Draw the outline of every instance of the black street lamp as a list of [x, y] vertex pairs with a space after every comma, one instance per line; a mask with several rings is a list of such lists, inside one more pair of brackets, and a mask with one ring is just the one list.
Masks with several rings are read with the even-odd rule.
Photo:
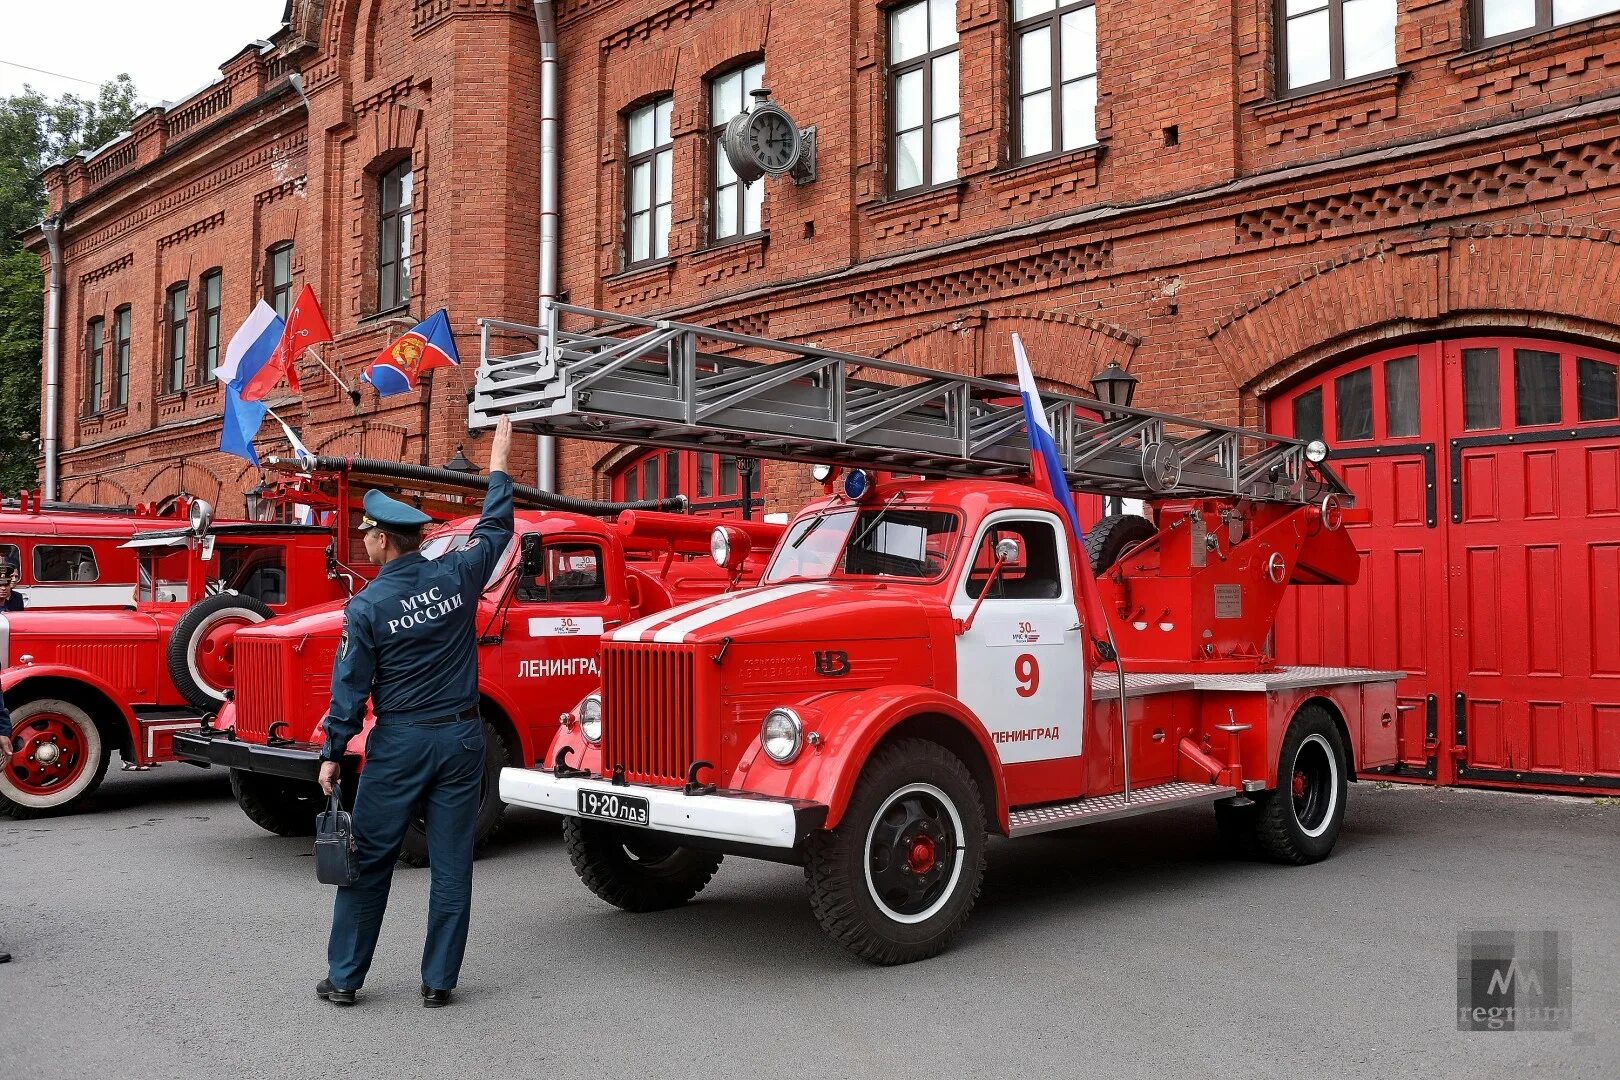
[[1139, 379], [1122, 369], [1117, 362], [1112, 361], [1091, 380], [1093, 392], [1098, 401], [1111, 405], [1129, 407], [1132, 403]]
[[467, 475], [476, 475], [482, 470], [463, 455], [463, 446], [458, 445], [456, 453], [444, 466], [445, 470]]

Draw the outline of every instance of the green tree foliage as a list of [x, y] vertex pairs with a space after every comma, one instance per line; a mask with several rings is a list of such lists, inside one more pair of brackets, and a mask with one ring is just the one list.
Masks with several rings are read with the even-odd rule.
[[143, 107], [128, 74], [102, 84], [94, 99], [67, 94], [53, 100], [31, 89], [0, 99], [0, 491], [13, 492], [36, 483], [36, 443], [41, 412], [40, 389], [42, 350], [43, 277], [38, 257], [21, 248], [21, 235], [40, 221], [47, 205], [39, 173], [52, 162], [84, 149], [95, 150], [128, 129]]

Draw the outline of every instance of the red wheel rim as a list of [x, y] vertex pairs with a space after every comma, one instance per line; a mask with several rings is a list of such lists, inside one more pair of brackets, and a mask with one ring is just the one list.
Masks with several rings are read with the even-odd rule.
[[210, 624], [198, 638], [193, 653], [193, 665], [197, 675], [206, 687], [223, 691], [233, 686], [234, 638], [236, 632], [246, 626], [255, 625], [255, 620], [239, 616], [228, 616]]
[[21, 747], [9, 755], [5, 770], [9, 783], [23, 794], [36, 797], [47, 797], [71, 786], [79, 779], [88, 765], [89, 749], [85, 733], [76, 721], [59, 713], [41, 712], [15, 724], [10, 745]]
[[1296, 770], [1292, 777], [1291, 792], [1296, 801], [1305, 797], [1307, 788], [1307, 779], [1304, 772]]

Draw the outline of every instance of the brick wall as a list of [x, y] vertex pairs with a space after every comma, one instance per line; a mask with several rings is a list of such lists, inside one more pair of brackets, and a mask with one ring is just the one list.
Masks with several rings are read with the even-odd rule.
[[[900, 198], [887, 195], [883, 12], [874, 4], [735, 0], [563, 0], [563, 285], [571, 302], [644, 315], [659, 313], [987, 375], [1008, 374], [1010, 332], [1023, 334], [1042, 378], [1077, 387], [1112, 359], [1142, 377], [1141, 403], [1254, 423], [1266, 392], [1355, 348], [1462, 326], [1528, 327], [1613, 342], [1614, 237], [1620, 158], [1620, 16], [1607, 16], [1493, 48], [1474, 48], [1461, 0], [1401, 0], [1394, 73], [1295, 99], [1277, 100], [1270, 7], [1262, 0], [1099, 2], [1098, 145], [1028, 165], [1011, 161], [1006, 4], [958, 0], [962, 101], [957, 183]], [[302, 0], [273, 52], [244, 51], [196, 99], [141, 117], [130, 140], [47, 174], [54, 207], [69, 199], [63, 493], [70, 497], [154, 499], [181, 487], [235, 510], [252, 471], [217, 453], [217, 390], [157, 393], [164, 287], [216, 264], [224, 269], [226, 337], [262, 290], [263, 250], [277, 239], [295, 239], [297, 280], [316, 287], [338, 338], [325, 356], [350, 381], [404, 323], [448, 305], [465, 359], [476, 356], [475, 317], [534, 319], [537, 266], [537, 46], [530, 5], [512, 0]], [[707, 244], [707, 77], [761, 54], [774, 98], [817, 133], [817, 181], [767, 180], [764, 237]], [[316, 449], [442, 464], [467, 437], [461, 395], [471, 372], [436, 372], [428, 389], [379, 403], [368, 389], [358, 410], [313, 362], [304, 362], [305, 395], [275, 405]], [[671, 258], [627, 273], [622, 267], [623, 111], [666, 92], [675, 96]], [[409, 312], [375, 312], [375, 173], [406, 158], [414, 164], [413, 299]], [[122, 412], [82, 418], [85, 320], [122, 302], [135, 309], [131, 406]], [[560, 462], [564, 491], [604, 494], [611, 446], [566, 444]], [[799, 469], [770, 465], [763, 486], [773, 509], [789, 509], [809, 488]], [[296, 68], [307, 82], [308, 111], [284, 80]]]

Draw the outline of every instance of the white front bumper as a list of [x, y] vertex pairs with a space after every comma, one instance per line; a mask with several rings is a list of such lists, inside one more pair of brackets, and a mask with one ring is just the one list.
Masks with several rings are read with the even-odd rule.
[[559, 778], [547, 770], [507, 767], [500, 772], [499, 795], [504, 802], [580, 818], [577, 792], [585, 790], [644, 798], [649, 802], [649, 828], [658, 831], [775, 848], [793, 849], [799, 834], [799, 814], [795, 804], [779, 800], [719, 794], [686, 796], [680, 790], [638, 785], [617, 786], [602, 778]]

